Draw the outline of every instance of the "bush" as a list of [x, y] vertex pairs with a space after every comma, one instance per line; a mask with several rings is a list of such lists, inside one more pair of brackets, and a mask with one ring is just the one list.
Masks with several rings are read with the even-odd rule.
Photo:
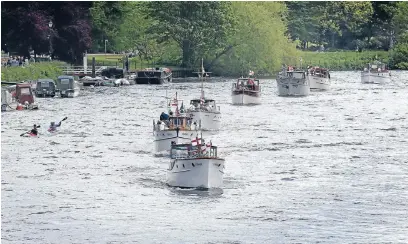
[[60, 75], [62, 75], [62, 71], [61, 67], [65, 64], [61, 62], [44, 62], [42, 63], [33, 63], [27, 66], [19, 67], [3, 67], [1, 73], [1, 80], [4, 81], [15, 82], [19, 82], [27, 80], [36, 80], [42, 78], [50, 78], [55, 80]]
[[391, 64], [392, 68], [402, 69], [407, 70], [408, 68], [408, 35], [405, 35], [401, 37], [400, 42], [396, 45], [395, 45], [391, 51]]

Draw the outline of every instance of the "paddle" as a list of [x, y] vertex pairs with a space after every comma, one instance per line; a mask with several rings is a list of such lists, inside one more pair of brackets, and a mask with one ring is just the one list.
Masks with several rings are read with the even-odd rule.
[[[19, 136], [24, 136], [25, 134], [29, 134], [31, 131], [32, 130], [29, 131], [24, 133]], [[35, 128], [40, 128], [40, 125], [39, 125]]]

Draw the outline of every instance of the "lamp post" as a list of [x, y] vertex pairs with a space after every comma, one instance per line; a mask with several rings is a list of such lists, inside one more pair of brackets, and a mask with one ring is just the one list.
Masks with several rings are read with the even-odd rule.
[[48, 22], [49, 29], [49, 33], [48, 37], [49, 41], [49, 53], [51, 59], [51, 57], [53, 52], [52, 45], [52, 40], [51, 36], [52, 32], [51, 31], [53, 26], [53, 22], [50, 20], [49, 24]]
[[106, 55], [106, 43], [109, 41], [105, 39], [104, 43], [105, 45], [105, 57]]

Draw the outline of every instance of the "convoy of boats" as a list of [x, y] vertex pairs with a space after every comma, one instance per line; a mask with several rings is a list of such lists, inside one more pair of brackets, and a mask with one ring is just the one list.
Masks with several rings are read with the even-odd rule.
[[[217, 188], [223, 186], [223, 178], [225, 166], [225, 159], [218, 157], [218, 148], [212, 145], [212, 142], [206, 143], [202, 135], [202, 130], [219, 131], [221, 127], [221, 111], [215, 100], [204, 96], [203, 80], [209, 72], [205, 72], [202, 62], [201, 72], [197, 72], [201, 81], [201, 94], [199, 98], [190, 99], [189, 108], [185, 108], [184, 101], [178, 98], [177, 93], [171, 98], [166, 101], [168, 113], [162, 112], [158, 121], [153, 120], [153, 140], [156, 153], [169, 152], [170, 156], [169, 166], [167, 170], [167, 184], [176, 187], [199, 188]], [[68, 97], [72, 98], [78, 96], [80, 91], [80, 86], [94, 86], [105, 85], [110, 86], [130, 85], [133, 79], [135, 84], [162, 84], [172, 81], [171, 70], [162, 68], [142, 71], [129, 79], [122, 79], [110, 80], [102, 77], [98, 78], [84, 77], [80, 83], [71, 76], [59, 76], [55, 82], [50, 79], [40, 79], [36, 82], [33, 93], [33, 84], [25, 83], [18, 84], [2, 89], [2, 112], [15, 105], [17, 110], [30, 109], [38, 109], [33, 94], [37, 97]], [[324, 91], [330, 89], [330, 73], [328, 69], [317, 67], [309, 67], [305, 70], [290, 66], [284, 65], [276, 78], [279, 96], [308, 96], [311, 90], [320, 90]], [[231, 97], [233, 105], [261, 104], [261, 88], [259, 79], [252, 78], [254, 72], [250, 71], [248, 78], [239, 78], [232, 85]], [[384, 64], [378, 62], [367, 66], [361, 74], [362, 83], [374, 83], [383, 84], [390, 80], [390, 73]]]

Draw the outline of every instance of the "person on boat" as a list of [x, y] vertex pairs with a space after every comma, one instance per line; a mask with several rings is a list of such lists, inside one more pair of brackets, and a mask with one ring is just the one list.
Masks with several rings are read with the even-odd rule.
[[60, 122], [57, 124], [54, 123], [56, 122], [51, 122], [50, 125], [49, 129], [47, 130], [51, 132], [54, 131], [56, 131], [56, 128], [61, 126], [61, 122]]
[[30, 134], [37, 135], [38, 135], [38, 129], [36, 128], [38, 128], [36, 124], [35, 125], [34, 123], [33, 128], [30, 132]]
[[169, 115], [163, 112], [162, 112], [160, 116], [160, 120], [162, 121], [165, 120], [169, 120]]

